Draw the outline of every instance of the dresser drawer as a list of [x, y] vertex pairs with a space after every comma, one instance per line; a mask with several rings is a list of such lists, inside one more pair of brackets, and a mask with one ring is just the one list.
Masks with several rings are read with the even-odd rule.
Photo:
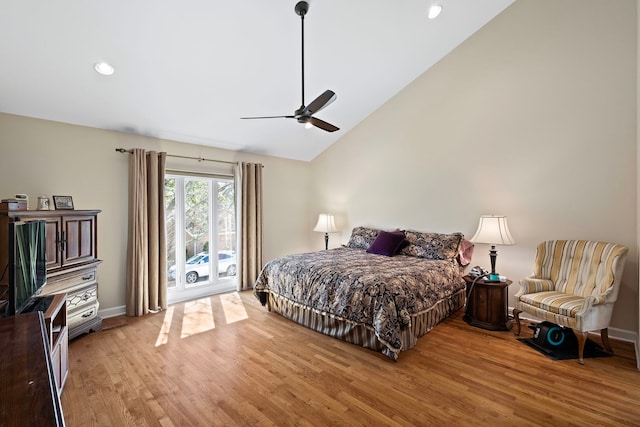
[[64, 274], [52, 275], [47, 278], [47, 284], [43, 289], [43, 293], [49, 294], [65, 292], [69, 294], [88, 285], [97, 285], [97, 265], [93, 265], [86, 268], [78, 269]]
[[88, 305], [97, 305], [97, 295], [98, 291], [97, 284], [90, 284], [90, 285], [74, 291], [67, 293], [67, 312], [70, 315], [77, 310], [81, 310]]
[[97, 317], [99, 305], [98, 301], [94, 299], [94, 302], [90, 304], [86, 304], [74, 312], [67, 312], [67, 319], [68, 327], [72, 330], [77, 327], [82, 325], [87, 322]]

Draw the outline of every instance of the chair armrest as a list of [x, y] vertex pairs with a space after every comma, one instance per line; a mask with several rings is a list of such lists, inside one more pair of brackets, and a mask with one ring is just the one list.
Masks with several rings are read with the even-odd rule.
[[606, 295], [602, 294], [600, 295], [591, 295], [586, 297], [580, 310], [576, 313], [576, 317], [580, 317], [583, 316], [593, 308], [593, 306], [598, 305], [607, 304]]
[[607, 303], [607, 299], [605, 294], [600, 294], [602, 295], [591, 295], [587, 297], [586, 298], [583, 307], [588, 308], [590, 308], [595, 305], [605, 304]]
[[533, 293], [548, 291], [553, 291], [555, 288], [553, 281], [547, 279], [543, 279], [535, 278], [530, 276], [519, 280], [520, 287], [520, 291], [518, 292], [518, 296]]
[[595, 305], [604, 304], [607, 302], [606, 297], [607, 296], [603, 294], [601, 295], [592, 295], [587, 297], [586, 300], [587, 303], [592, 306]]

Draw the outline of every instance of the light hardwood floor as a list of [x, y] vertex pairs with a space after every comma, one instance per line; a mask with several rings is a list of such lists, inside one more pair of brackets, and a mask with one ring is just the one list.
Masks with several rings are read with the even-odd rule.
[[[401, 354], [396, 363], [377, 353], [311, 331], [265, 310], [250, 292], [219, 295], [194, 302], [176, 304], [164, 312], [142, 318], [105, 318], [104, 330], [77, 338], [69, 346], [70, 373], [61, 399], [67, 427], [99, 425], [104, 426], [360, 425], [571, 426], [605, 426], [640, 425], [640, 380], [632, 344], [612, 340], [616, 356], [587, 360], [583, 367], [575, 361], [552, 361], [515, 340], [512, 332], [491, 332], [466, 325], [460, 311], [418, 341], [417, 347]], [[531, 329], [524, 328], [523, 336], [531, 336]]]

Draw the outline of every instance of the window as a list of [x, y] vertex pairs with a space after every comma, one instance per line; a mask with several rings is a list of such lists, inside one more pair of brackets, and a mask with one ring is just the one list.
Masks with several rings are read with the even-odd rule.
[[165, 203], [169, 302], [172, 303], [236, 289], [236, 241], [234, 184], [233, 179], [221, 177], [180, 175], [167, 173], [165, 177]]

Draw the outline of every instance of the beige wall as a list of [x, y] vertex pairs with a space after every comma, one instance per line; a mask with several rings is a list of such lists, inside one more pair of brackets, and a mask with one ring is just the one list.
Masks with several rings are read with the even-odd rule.
[[[636, 29], [637, 36], [636, 57], [636, 73], [637, 77], [636, 84], [636, 124], [637, 128], [636, 139], [636, 146], [637, 148], [640, 141], [640, 108], [638, 108], [638, 103], [640, 100], [640, 0], [636, 0], [636, 20], [637, 24]], [[638, 326], [635, 346], [637, 367], [640, 371], [640, 316], [639, 314], [638, 322]], [[637, 196], [636, 205], [636, 223], [637, 227], [640, 226], [640, 197]], [[636, 156], [636, 163], [638, 168], [640, 169], [640, 154], [637, 149]], [[638, 245], [640, 248], [640, 232], [637, 238]], [[636, 181], [637, 185], [640, 183], [638, 175], [636, 175]], [[640, 194], [637, 189], [638, 196], [640, 196]]]
[[[173, 154], [222, 160], [259, 162], [264, 164], [264, 255], [266, 260], [289, 253], [306, 250], [309, 244], [308, 222], [309, 163], [228, 151], [181, 143], [5, 114], [0, 114], [0, 198], [11, 197], [17, 193], [29, 194], [32, 210], [39, 195], [72, 195], [76, 209], [102, 209], [98, 222], [98, 253], [103, 262], [99, 268], [99, 294], [102, 313], [115, 313], [125, 304], [125, 270], [127, 215], [128, 156], [115, 152], [115, 148], [142, 148], [163, 151]], [[219, 168], [216, 164], [180, 161], [186, 169]], [[168, 163], [176, 164], [176, 160], [169, 159]]]
[[[506, 214], [517, 245], [499, 248], [497, 271], [515, 280], [531, 273], [536, 244], [545, 239], [580, 238], [618, 242], [631, 248], [612, 326], [634, 332], [638, 326], [638, 261], [636, 219], [637, 172], [636, 151], [636, 0], [622, 0], [608, 3], [605, 9], [599, 0], [519, 0], [401, 92], [312, 162], [315, 211], [334, 211], [343, 230], [332, 243], [346, 243], [351, 229], [359, 224], [445, 232], [461, 231], [469, 237], [474, 233], [480, 214]], [[488, 245], [477, 245], [473, 263], [488, 266]], [[510, 289], [510, 296], [518, 289], [515, 283]]]

